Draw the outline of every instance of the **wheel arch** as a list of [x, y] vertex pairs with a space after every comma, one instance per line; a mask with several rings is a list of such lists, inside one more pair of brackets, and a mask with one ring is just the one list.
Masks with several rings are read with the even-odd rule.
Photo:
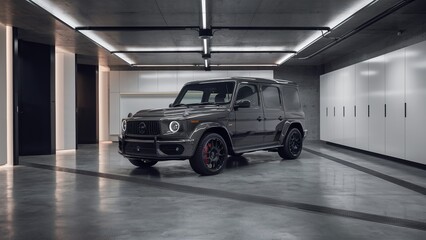
[[301, 122], [299, 121], [286, 121], [284, 124], [280, 138], [280, 143], [283, 144], [285, 139], [286, 138], [289, 131], [294, 128], [296, 128], [301, 132], [302, 138], [306, 137], [304, 135], [305, 133]]
[[225, 141], [228, 149], [228, 153], [232, 154], [234, 153], [233, 148], [233, 146], [230, 135], [226, 128], [223, 126], [217, 123], [204, 123], [196, 128], [192, 137], [190, 138], [195, 139], [197, 140], [193, 142], [197, 147], [200, 141], [206, 134], [213, 133], [219, 134]]

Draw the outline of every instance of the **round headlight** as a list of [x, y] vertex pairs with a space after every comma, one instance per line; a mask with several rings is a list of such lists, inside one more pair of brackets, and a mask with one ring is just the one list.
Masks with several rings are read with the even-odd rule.
[[172, 133], [176, 133], [180, 128], [180, 124], [176, 121], [173, 121], [172, 122], [171, 121], [169, 125], [169, 129]]
[[122, 131], [125, 132], [127, 128], [127, 122], [128, 121], [124, 120], [122, 122]]

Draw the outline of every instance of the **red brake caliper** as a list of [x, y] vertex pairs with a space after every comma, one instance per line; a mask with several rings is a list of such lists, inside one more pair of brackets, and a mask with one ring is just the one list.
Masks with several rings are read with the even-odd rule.
[[209, 163], [209, 148], [211, 147], [211, 143], [210, 143], [206, 145], [205, 145], [203, 149], [204, 157], [204, 161], [207, 166]]

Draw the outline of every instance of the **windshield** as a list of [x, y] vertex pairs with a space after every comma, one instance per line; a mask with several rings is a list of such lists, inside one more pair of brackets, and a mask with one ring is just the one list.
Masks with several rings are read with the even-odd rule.
[[235, 82], [211, 82], [207, 83], [197, 83], [191, 84], [184, 86], [173, 105], [173, 106], [188, 105], [193, 105], [212, 104], [216, 105], [227, 104], [231, 101], [234, 89]]

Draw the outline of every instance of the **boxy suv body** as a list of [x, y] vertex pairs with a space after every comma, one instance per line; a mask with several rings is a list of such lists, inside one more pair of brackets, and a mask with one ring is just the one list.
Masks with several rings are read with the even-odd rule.
[[294, 82], [284, 80], [237, 77], [237, 78], [206, 80], [190, 82], [185, 85], [169, 108], [144, 110], [140, 111], [126, 119], [122, 120], [121, 135], [119, 139], [119, 152], [133, 164], [140, 167], [150, 167], [159, 161], [170, 160], [182, 160], [189, 159], [193, 170], [202, 175], [209, 175], [216, 174], [223, 170], [229, 155], [238, 157], [244, 153], [261, 150], [276, 151], [283, 159], [295, 159], [300, 155], [304, 138], [308, 133], [303, 127], [304, 116], [299, 99], [298, 88]]

